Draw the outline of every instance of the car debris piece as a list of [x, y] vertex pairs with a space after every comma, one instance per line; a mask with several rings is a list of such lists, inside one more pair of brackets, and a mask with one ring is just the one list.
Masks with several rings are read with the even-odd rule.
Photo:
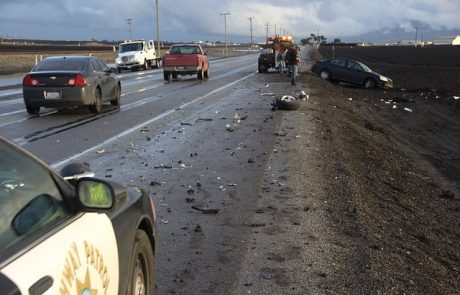
[[452, 97], [456, 100], [460, 99], [460, 97], [458, 96], [454, 96]]
[[226, 124], [225, 126], [227, 131], [232, 132], [236, 131], [237, 129], [238, 131], [238, 127], [237, 125], [233, 125], [233, 126], [229, 124]]
[[97, 154], [104, 154], [105, 153], [105, 149], [100, 150], [96, 151]]
[[297, 99], [301, 99], [304, 100], [308, 98], [309, 97], [305, 92], [304, 90], [299, 90], [299, 89], [295, 91], [294, 95]]
[[202, 229], [200, 225], [198, 224], [197, 224], [194, 230], [194, 232], [202, 232]]
[[280, 136], [283, 137], [287, 135], [287, 131], [283, 131], [279, 130], [281, 131], [277, 131], [274, 133], [276, 136]]
[[162, 164], [159, 166], [155, 166], [152, 168], [157, 169], [172, 169], [172, 165], [166, 165]]
[[190, 123], [185, 122], [181, 122], [180, 125], [182, 126], [186, 125], [187, 126], [192, 126], [192, 124]]
[[239, 121], [237, 122], [244, 120], [246, 120], [248, 116], [249, 115], [246, 115], [242, 116], [237, 113], [235, 113], [234, 118], [234, 120]]
[[195, 122], [204, 121], [213, 121], [213, 119], [211, 118], [198, 118], [198, 120], [197, 118]]
[[408, 112], [412, 112], [414, 111], [410, 108], [406, 107], [405, 106], [404, 111]]
[[197, 206], [193, 205], [192, 208], [193, 209], [200, 211], [204, 214], [216, 214], [221, 210], [219, 209], [213, 209], [215, 208], [209, 209], [205, 208], [201, 208]]
[[275, 96], [275, 93], [269, 92], [265, 93], [261, 93], [260, 96]]

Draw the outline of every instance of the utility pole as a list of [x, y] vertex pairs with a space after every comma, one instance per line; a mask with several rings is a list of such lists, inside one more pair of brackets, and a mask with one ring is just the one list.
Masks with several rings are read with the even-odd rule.
[[158, 0], [156, 0], [156, 13], [157, 31], [157, 45], [158, 57], [161, 57], [161, 52], [160, 39], [160, 35], [159, 18], [159, 7]]
[[266, 40], [268, 40], [268, 33], [270, 25], [268, 22], [265, 24], [266, 36]]
[[251, 46], [251, 51], [254, 46], [253, 31], [253, 29], [252, 22], [255, 17], [248, 17], [248, 18], [250, 22], [250, 30]]
[[227, 32], [226, 17], [230, 15], [230, 13], [228, 12], [224, 12], [226, 13], [221, 13], [219, 14], [224, 16], [224, 26], [225, 34], [224, 32], [225, 44], [225, 56], [227, 56]]
[[132, 37], [132, 19], [130, 18], [126, 20], [126, 22], [129, 26], [130, 36], [130, 40], [134, 39]]
[[418, 33], [418, 27], [415, 27], [416, 31], [415, 29], [415, 47], [417, 47], [417, 39], [418, 35], [417, 37]]

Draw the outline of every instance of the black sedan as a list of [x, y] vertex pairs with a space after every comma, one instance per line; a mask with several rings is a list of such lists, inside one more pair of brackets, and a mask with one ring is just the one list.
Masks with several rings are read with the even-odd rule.
[[6, 140], [0, 137], [0, 294], [145, 294], [151, 295], [155, 293], [155, 266], [156, 220], [154, 203], [150, 195], [142, 189], [132, 186], [123, 186], [111, 181], [95, 178], [84, 164], [70, 164], [62, 169], [60, 175], [26, 151]]
[[26, 109], [29, 114], [38, 114], [40, 107], [53, 108], [62, 108], [80, 106], [88, 106], [90, 111], [94, 113], [100, 113], [102, 103], [109, 102], [113, 105], [120, 106], [121, 86], [120, 81], [116, 73], [116, 69], [111, 69], [103, 62], [99, 58], [90, 56], [63, 56], [61, 57], [50, 57], [43, 60], [34, 67], [23, 79], [23, 95]]
[[314, 61], [310, 71], [317, 74], [324, 80], [336, 81], [340, 81], [363, 86], [365, 88], [373, 88], [377, 87], [388, 88], [393, 88], [393, 81], [389, 78], [377, 73], [373, 71], [366, 65], [358, 61], [339, 57], [328, 59]]

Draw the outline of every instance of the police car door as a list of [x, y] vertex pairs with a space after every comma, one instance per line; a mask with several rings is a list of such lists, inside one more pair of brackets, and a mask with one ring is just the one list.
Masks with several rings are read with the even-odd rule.
[[69, 210], [60, 189], [47, 169], [36, 161], [14, 150], [0, 146], [0, 289], [2, 294], [33, 294], [113, 294], [117, 294], [119, 274], [117, 248], [114, 231], [110, 220], [105, 213], [74, 213]]

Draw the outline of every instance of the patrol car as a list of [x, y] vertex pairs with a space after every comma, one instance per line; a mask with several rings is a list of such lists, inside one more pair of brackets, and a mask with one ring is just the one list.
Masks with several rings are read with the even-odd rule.
[[82, 165], [70, 165], [61, 170], [61, 174], [56, 172], [31, 154], [0, 136], [0, 294], [155, 294], [155, 258], [156, 226], [155, 206], [150, 196], [140, 188], [123, 186], [114, 182], [92, 177]]

